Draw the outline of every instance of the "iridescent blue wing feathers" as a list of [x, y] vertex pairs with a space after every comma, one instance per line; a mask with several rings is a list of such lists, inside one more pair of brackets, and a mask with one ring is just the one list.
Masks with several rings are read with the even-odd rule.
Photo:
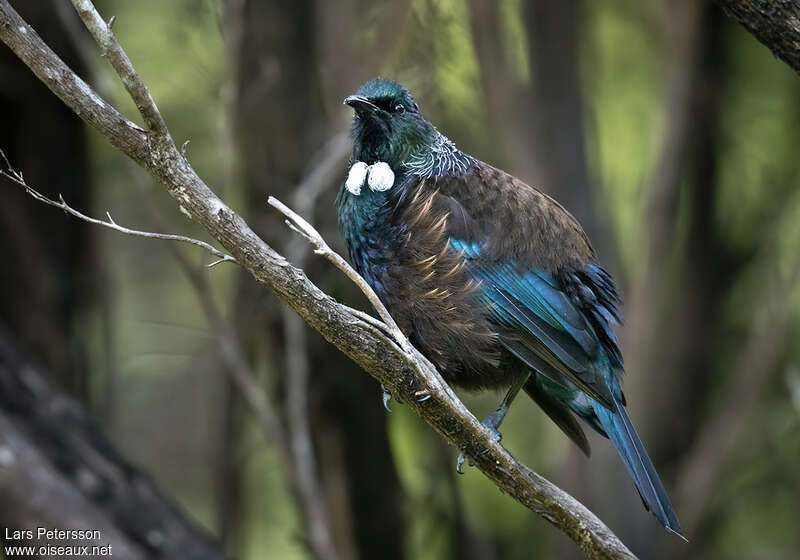
[[599, 346], [592, 330], [581, 313], [563, 292], [553, 287], [549, 275], [543, 272], [519, 273], [514, 264], [497, 263], [490, 258], [482, 258], [477, 244], [466, 244], [458, 240], [450, 240], [455, 249], [464, 251], [470, 273], [481, 282], [482, 293], [491, 306], [491, 312], [500, 326], [500, 341], [506, 348], [531, 367], [541, 370], [543, 362], [549, 366], [542, 372], [557, 382], [566, 379], [609, 407], [614, 405], [608, 381], [595, 365], [598, 357]]

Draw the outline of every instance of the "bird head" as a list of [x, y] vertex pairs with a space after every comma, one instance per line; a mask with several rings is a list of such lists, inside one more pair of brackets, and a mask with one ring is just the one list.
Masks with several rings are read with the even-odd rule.
[[343, 102], [355, 111], [352, 132], [354, 146], [353, 159], [370, 164], [377, 162], [385, 162], [393, 169], [397, 170], [410, 158], [431, 145], [438, 134], [434, 126], [420, 114], [417, 104], [406, 88], [393, 81], [377, 78], [362, 85], [355, 94], [346, 98]]

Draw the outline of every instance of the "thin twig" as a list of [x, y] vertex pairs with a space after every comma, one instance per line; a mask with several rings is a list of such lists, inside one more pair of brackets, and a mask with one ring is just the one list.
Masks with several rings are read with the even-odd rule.
[[[410, 366], [423, 378], [440, 392], [444, 398], [459, 399], [449, 386], [443, 380], [429, 360], [411, 345], [375, 292], [344, 258], [330, 248], [318, 231], [303, 218], [274, 197], [270, 196], [267, 202], [287, 217], [286, 223], [288, 227], [297, 233], [315, 247], [314, 252], [330, 261], [352, 281], [365, 295], [383, 320], [382, 330], [386, 331], [399, 347]], [[426, 389], [424, 401], [430, 398], [430, 391]]]
[[84, 221], [111, 229], [127, 235], [180, 242], [195, 245], [203, 248], [219, 259], [211, 263], [209, 267], [213, 266], [222, 262], [229, 262], [238, 263], [234, 257], [220, 251], [208, 243], [197, 239], [181, 235], [157, 233], [131, 229], [117, 224], [108, 211], [106, 214], [108, 221], [93, 218], [84, 214], [68, 205], [61, 194], [56, 201], [49, 198], [27, 184], [21, 172], [14, 169], [11, 165], [2, 149], [0, 149], [0, 156], [6, 165], [6, 169], [0, 169], [0, 175], [24, 188], [25, 192], [38, 201], [60, 209]]
[[118, 42], [112, 30], [114, 16], [107, 23], [103, 20], [90, 0], [72, 0], [73, 6], [86, 27], [90, 32], [101, 50], [102, 56], [108, 59], [114, 69], [119, 76], [128, 93], [136, 105], [149, 130], [163, 137], [168, 138], [169, 134], [166, 124], [147, 88], [139, 77], [127, 55]]
[[304, 238], [315, 247], [314, 252], [330, 261], [352, 281], [365, 295], [383, 321], [381, 328], [388, 333], [401, 350], [411, 366], [424, 378], [450, 398], [457, 399], [451, 388], [443, 381], [433, 365], [415, 348], [409, 342], [375, 292], [344, 258], [330, 248], [319, 232], [304, 219], [277, 199], [270, 195], [267, 202], [287, 217], [286, 223], [288, 227]]
[[412, 355], [411, 345], [377, 295], [361, 276], [351, 267], [347, 261], [331, 249], [316, 229], [300, 216], [274, 197], [270, 196], [267, 202], [288, 218], [286, 222], [288, 227], [300, 235], [316, 248], [314, 252], [330, 261], [346, 275], [365, 295], [383, 321], [388, 332], [403, 351], [407, 354]]
[[[392, 334], [387, 325], [369, 314], [357, 309], [352, 308], [343, 304], [341, 305], [348, 310], [352, 314], [361, 320], [369, 324], [378, 329], [383, 333], [390, 336]], [[390, 339], [391, 343], [395, 344], [394, 340]]]

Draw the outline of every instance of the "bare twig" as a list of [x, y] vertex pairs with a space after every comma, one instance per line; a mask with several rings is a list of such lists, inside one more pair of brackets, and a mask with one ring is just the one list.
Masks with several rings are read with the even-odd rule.
[[[453, 444], [472, 457], [475, 465], [503, 491], [563, 531], [591, 558], [634, 558], [633, 554], [597, 517], [571, 496], [519, 462], [496, 441], [447, 386], [433, 367], [408, 342], [380, 305], [375, 305], [400, 347], [392, 343], [370, 323], [364, 322], [320, 290], [299, 270], [292, 266], [253, 232], [242, 218], [221, 201], [197, 175], [167, 134], [147, 134], [122, 116], [70, 70], [12, 8], [7, 0], [0, 0], [0, 39], [68, 106], [103, 135], [108, 141], [146, 169], [192, 217], [204, 226], [256, 280], [271, 290], [322, 335], [388, 388]], [[113, 37], [88, 0], [72, 0], [84, 9], [93, 11], [86, 17], [98, 33], [95, 37], [101, 44]], [[109, 56], [112, 65], [125, 81], [138, 80], [134, 72], [116, 57]], [[156, 106], [136, 103], [146, 121], [159, 119], [144, 116]], [[342, 266], [347, 264], [331, 250], [327, 257]], [[418, 403], [413, 396], [424, 390], [431, 397]], [[141, 88], [129, 87], [132, 96], [141, 94]], [[364, 289], [364, 282], [357, 276], [352, 279]], [[320, 247], [328, 247], [320, 237]], [[159, 128], [148, 124], [153, 133]]]
[[[385, 335], [391, 336], [392, 334], [388, 326], [384, 323], [365, 312], [350, 307], [342, 304], [351, 314], [363, 321], [372, 325]], [[394, 344], [393, 339], [387, 339], [388, 342]]]
[[128, 57], [116, 39], [112, 29], [114, 16], [107, 23], [102, 19], [90, 0], [71, 0], [74, 8], [100, 48], [102, 56], [108, 59], [114, 69], [119, 76], [128, 93], [142, 116], [149, 130], [168, 139], [169, 133], [166, 124], [147, 88], [139, 77]]
[[277, 199], [271, 196], [268, 199], [268, 203], [287, 217], [287, 226], [304, 238], [315, 247], [314, 253], [322, 256], [331, 262], [358, 286], [383, 320], [387, 330], [397, 344], [406, 354], [413, 355], [412, 347], [374, 291], [366, 282], [349, 264], [346, 260], [331, 249], [316, 229], [300, 216]]
[[458, 400], [458, 398], [449, 386], [443, 381], [433, 365], [415, 348], [409, 342], [377, 295], [361, 276], [354, 270], [344, 258], [330, 248], [316, 229], [300, 216], [271, 195], [267, 202], [287, 217], [287, 226], [304, 238], [315, 247], [315, 254], [321, 255], [331, 262], [351, 280], [365, 295], [379, 315], [383, 320], [382, 330], [386, 331], [400, 348], [411, 366], [415, 369], [417, 373], [449, 398]]
[[183, 242], [201, 247], [219, 259], [206, 266], [211, 267], [222, 262], [237, 262], [235, 258], [220, 251], [208, 243], [197, 239], [181, 235], [150, 232], [127, 228], [116, 223], [109, 212], [106, 212], [107, 221], [90, 217], [69, 206], [61, 195], [55, 200], [49, 198], [27, 184], [21, 172], [14, 169], [9, 162], [4, 152], [0, 148], [0, 156], [6, 165], [6, 169], [0, 169], [0, 174], [13, 182], [24, 188], [25, 192], [38, 201], [60, 209], [80, 219], [89, 223], [102, 226], [119, 232], [128, 235], [147, 238]]

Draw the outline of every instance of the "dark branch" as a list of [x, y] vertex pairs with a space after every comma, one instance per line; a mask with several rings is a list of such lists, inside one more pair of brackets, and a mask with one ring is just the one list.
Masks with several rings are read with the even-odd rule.
[[759, 0], [715, 0], [718, 5], [730, 16], [739, 22], [762, 43], [797, 72], [800, 73], [800, 1], [796, 0], [769, 1]]

